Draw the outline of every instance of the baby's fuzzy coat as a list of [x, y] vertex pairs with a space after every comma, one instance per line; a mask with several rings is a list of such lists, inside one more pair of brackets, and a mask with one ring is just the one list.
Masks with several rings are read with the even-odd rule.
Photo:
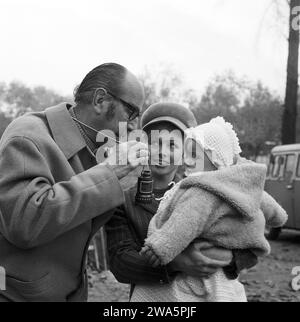
[[195, 239], [199, 236], [215, 245], [229, 249], [250, 249], [258, 256], [270, 253], [270, 247], [264, 235], [265, 224], [274, 227], [282, 226], [287, 221], [287, 215], [283, 208], [268, 194], [264, 190], [266, 166], [249, 161], [245, 161], [230, 167], [215, 171], [204, 172], [200, 175], [185, 178], [169, 191], [167, 196], [161, 203], [157, 213], [151, 220], [148, 231], [148, 236], [145, 242], [158, 256], [163, 264], [167, 264], [179, 254]]

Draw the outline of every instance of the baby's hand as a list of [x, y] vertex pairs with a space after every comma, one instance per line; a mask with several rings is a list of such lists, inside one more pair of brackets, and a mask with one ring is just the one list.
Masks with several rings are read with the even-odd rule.
[[149, 263], [152, 267], [156, 267], [162, 264], [159, 258], [149, 246], [144, 246], [140, 252], [140, 255], [145, 256], [147, 259]]

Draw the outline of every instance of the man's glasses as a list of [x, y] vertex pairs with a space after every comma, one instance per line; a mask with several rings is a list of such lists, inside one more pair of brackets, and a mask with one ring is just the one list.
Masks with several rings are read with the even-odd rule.
[[97, 90], [102, 90], [107, 94], [108, 94], [114, 98], [114, 99], [118, 100], [128, 109], [130, 113], [129, 112], [128, 120], [131, 121], [135, 120], [140, 114], [139, 108], [136, 106], [128, 103], [122, 99], [120, 98], [108, 91], [104, 88], [96, 88], [95, 90], [95, 94]]

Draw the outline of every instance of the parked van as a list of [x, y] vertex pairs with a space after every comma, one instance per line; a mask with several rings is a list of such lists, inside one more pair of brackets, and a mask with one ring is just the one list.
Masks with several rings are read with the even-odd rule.
[[[287, 212], [289, 217], [287, 222], [284, 227], [290, 229], [300, 229], [300, 144], [295, 144], [291, 145], [287, 145], [277, 146], [272, 149], [269, 162], [267, 178], [265, 188], [266, 191], [276, 199]], [[280, 227], [267, 230], [267, 237], [270, 239], [277, 239], [281, 231]]]

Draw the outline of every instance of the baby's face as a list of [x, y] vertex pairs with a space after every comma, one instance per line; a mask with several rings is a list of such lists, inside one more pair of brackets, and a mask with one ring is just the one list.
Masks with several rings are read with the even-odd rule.
[[198, 172], [208, 171], [212, 171], [215, 168], [208, 157], [207, 154], [209, 154], [212, 152], [208, 151], [204, 152], [204, 151], [200, 145], [194, 140], [190, 139], [188, 139], [185, 143], [184, 157], [184, 161], [186, 172], [187, 175]]

